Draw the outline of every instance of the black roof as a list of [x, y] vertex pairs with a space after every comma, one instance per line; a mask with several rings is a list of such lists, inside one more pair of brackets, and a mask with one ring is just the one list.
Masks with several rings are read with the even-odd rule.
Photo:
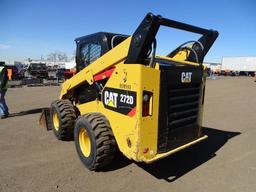
[[107, 39], [111, 38], [116, 35], [124, 36], [126, 37], [130, 37], [127, 35], [115, 33], [105, 32], [96, 32], [98, 33], [94, 33], [89, 35], [79, 37], [74, 40], [77, 42], [82, 41], [86, 39], [93, 38], [107, 38]]

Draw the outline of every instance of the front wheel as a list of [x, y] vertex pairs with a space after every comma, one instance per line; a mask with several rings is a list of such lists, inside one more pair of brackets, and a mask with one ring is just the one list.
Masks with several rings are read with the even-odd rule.
[[51, 111], [50, 109], [51, 115], [51, 123], [53, 132], [57, 139], [62, 140], [71, 140], [73, 139], [73, 135], [74, 125], [76, 117], [76, 113], [74, 107], [70, 101], [68, 100], [56, 100], [58, 101], [54, 101], [51, 105]]
[[110, 125], [106, 117], [99, 113], [90, 113], [80, 117], [76, 122], [74, 132], [74, 139], [77, 152], [80, 159], [85, 166], [90, 170], [98, 170], [106, 166], [111, 163], [114, 158], [117, 147]]

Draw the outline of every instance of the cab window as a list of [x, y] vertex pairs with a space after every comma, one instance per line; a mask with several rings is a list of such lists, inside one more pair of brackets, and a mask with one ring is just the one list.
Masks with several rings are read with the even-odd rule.
[[82, 45], [80, 49], [80, 70], [87, 66], [93, 62], [101, 56], [101, 47], [100, 43], [86, 43]]

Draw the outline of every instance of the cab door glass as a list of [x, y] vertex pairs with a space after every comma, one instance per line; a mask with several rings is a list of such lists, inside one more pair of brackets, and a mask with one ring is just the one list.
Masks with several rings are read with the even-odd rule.
[[93, 62], [101, 56], [101, 45], [98, 43], [87, 43], [83, 45], [82, 44], [80, 51], [80, 57], [81, 61], [80, 66], [80, 70], [85, 67], [92, 63]]

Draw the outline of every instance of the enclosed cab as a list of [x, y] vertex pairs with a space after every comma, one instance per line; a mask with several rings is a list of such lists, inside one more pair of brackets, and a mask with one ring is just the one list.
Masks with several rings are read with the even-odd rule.
[[76, 68], [77, 72], [81, 71], [84, 68], [109, 51], [110, 50], [123, 41], [128, 37], [127, 35], [117, 34], [105, 32], [100, 32], [77, 38], [75, 40], [77, 48], [76, 51]]

